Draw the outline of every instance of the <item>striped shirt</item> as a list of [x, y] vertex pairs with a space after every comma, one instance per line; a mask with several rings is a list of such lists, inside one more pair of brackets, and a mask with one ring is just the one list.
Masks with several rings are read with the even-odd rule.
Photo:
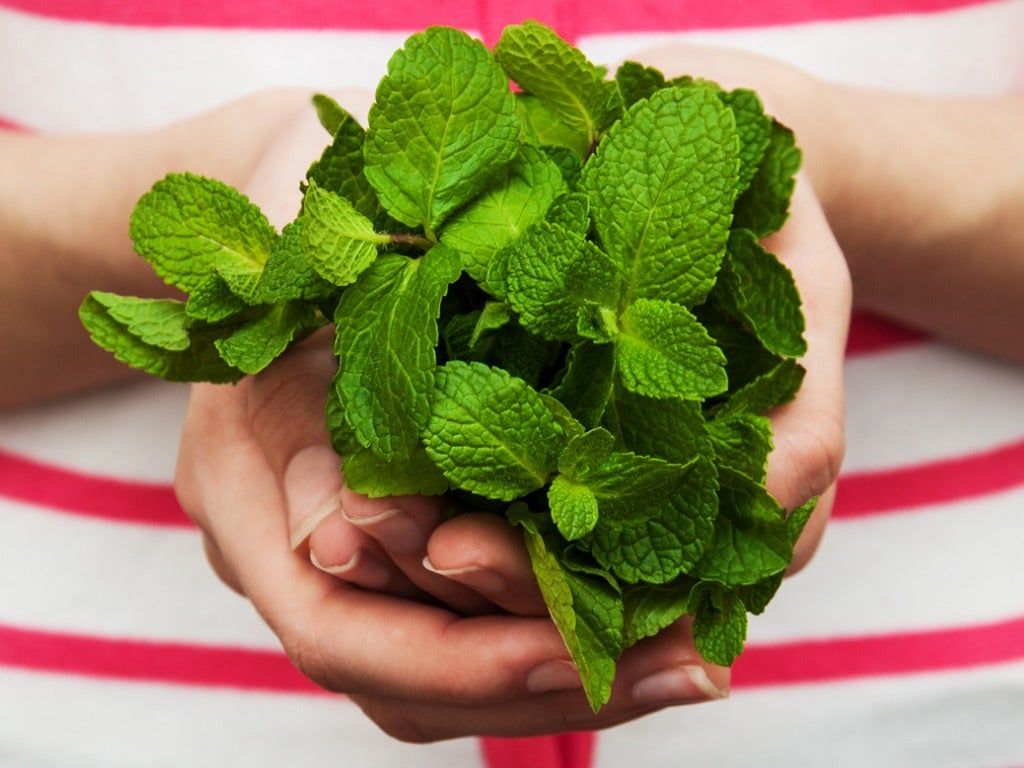
[[[198, 534], [178, 508], [170, 483], [188, 389], [159, 382], [117, 387], [0, 416], [0, 766], [270, 766], [291, 765], [600, 768], [616, 766], [904, 766], [1004, 768], [1024, 762], [1024, 369], [859, 315], [854, 321], [846, 364], [848, 449], [833, 521], [816, 558], [751, 625], [748, 648], [735, 667], [733, 695], [727, 702], [668, 710], [607, 732], [522, 740], [464, 739], [428, 746], [400, 745], [382, 734], [349, 701], [321, 693], [293, 669], [249, 604], [220, 585], [204, 561]], [[758, 51], [845, 82], [932, 94], [995, 94], [1024, 91], [1024, 3], [1017, 0], [594, 0], [583, 5], [561, 0], [376, 0], [361, 6], [324, 0], [137, 0], [0, 0], [0, 123], [43, 132], [106, 131], [153, 127], [267, 86], [373, 87], [408, 33], [431, 23], [457, 24], [493, 43], [502, 26], [529, 16], [550, 23], [597, 61], [615, 61], [656, 42], [679, 38]]]

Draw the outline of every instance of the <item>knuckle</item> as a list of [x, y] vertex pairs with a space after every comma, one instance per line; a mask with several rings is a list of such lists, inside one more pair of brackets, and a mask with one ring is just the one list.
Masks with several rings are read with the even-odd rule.
[[812, 427], [800, 430], [790, 435], [789, 440], [794, 459], [801, 470], [802, 485], [800, 489], [805, 498], [821, 494], [831, 486], [838, 478], [845, 453], [845, 439], [841, 422], [836, 419], [823, 419]]
[[401, 742], [411, 744], [428, 744], [439, 740], [444, 737], [433, 727], [410, 715], [399, 705], [388, 702], [382, 702], [372, 699], [361, 703], [364, 713], [387, 735]]

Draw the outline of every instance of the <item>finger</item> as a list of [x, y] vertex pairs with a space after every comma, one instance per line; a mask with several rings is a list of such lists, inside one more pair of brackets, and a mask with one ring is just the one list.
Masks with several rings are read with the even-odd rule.
[[309, 538], [309, 554], [312, 564], [322, 571], [351, 584], [397, 596], [419, 599], [423, 599], [426, 595], [413, 585], [401, 570], [390, 560], [377, 543], [350, 524], [338, 513], [329, 516], [319, 523]]
[[240, 595], [244, 596], [241, 585], [234, 571], [226, 562], [218, 546], [209, 536], [204, 533], [202, 538], [203, 542], [204, 553], [212, 569], [224, 584]]
[[471, 588], [429, 570], [424, 563], [428, 539], [441, 520], [441, 498], [421, 496], [401, 496], [371, 499], [346, 487], [341, 491], [342, 513], [345, 520], [377, 542], [393, 563], [418, 587], [460, 613], [471, 615], [487, 612], [493, 609], [492, 603]]
[[236, 387], [207, 387], [193, 401], [186, 424], [186, 443], [196, 449], [183, 459], [184, 483], [191, 488], [191, 499], [247, 595], [280, 638], [291, 659], [307, 676], [330, 690], [440, 703], [485, 704], [534, 693], [539, 685], [580, 687], [578, 680], [552, 678], [550, 669], [564, 667], [569, 655], [550, 620], [504, 616], [487, 616], [463, 619], [444, 609], [356, 589], [315, 570], [291, 551], [288, 541], [283, 493], [252, 430], [247, 411]]
[[521, 533], [503, 518], [492, 514], [463, 514], [438, 526], [428, 541], [423, 567], [474, 590], [506, 611], [517, 615], [546, 616], [548, 611], [538, 586]]
[[495, 704], [475, 707], [442, 706], [392, 699], [354, 699], [371, 718], [389, 734], [404, 741], [423, 742], [481, 734], [518, 737], [570, 731], [607, 728], [666, 707], [716, 700], [727, 696], [730, 676], [729, 669], [706, 664], [694, 649], [688, 623], [682, 620], [654, 638], [643, 641], [625, 653], [620, 661], [610, 701], [595, 715], [580, 691], [556, 691], [541, 696], [521, 697]]

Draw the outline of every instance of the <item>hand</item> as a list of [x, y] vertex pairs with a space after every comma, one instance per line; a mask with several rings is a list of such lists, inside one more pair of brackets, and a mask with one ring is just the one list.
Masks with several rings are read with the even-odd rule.
[[[251, 600], [299, 669], [322, 687], [347, 694], [386, 732], [402, 740], [422, 742], [473, 734], [518, 736], [614, 725], [671, 704], [700, 701], [725, 695], [729, 671], [705, 664], [693, 648], [685, 622], [634, 647], [623, 656], [610, 703], [595, 717], [582, 695], [579, 679], [557, 630], [547, 617], [518, 535], [502, 521], [474, 514], [440, 525], [438, 500], [414, 497], [369, 501], [345, 489], [324, 427], [323, 408], [334, 365], [328, 337], [320, 332], [262, 374], [234, 386], [194, 385], [179, 455], [176, 488], [183, 507], [203, 531], [207, 554], [220, 577]], [[325, 137], [306, 111], [270, 146], [246, 191], [277, 225], [290, 219], [298, 206], [297, 182]], [[463, 558], [458, 574], [440, 575], [423, 567], [426, 554], [444, 566]], [[330, 575], [293, 550], [312, 528], [312, 552]], [[477, 557], [508, 581], [505, 586], [472, 569]], [[496, 605], [514, 613], [495, 614]], [[434, 604], [417, 600], [431, 594]]]

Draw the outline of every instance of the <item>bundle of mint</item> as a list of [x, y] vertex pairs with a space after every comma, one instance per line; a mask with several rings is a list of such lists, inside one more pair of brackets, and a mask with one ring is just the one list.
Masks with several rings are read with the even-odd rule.
[[757, 94], [687, 77], [668, 80], [658, 71], [629, 61], [610, 79], [578, 51], [536, 22], [507, 27], [493, 52], [456, 29], [436, 27], [412, 36], [391, 60], [364, 129], [334, 101], [318, 95], [313, 103], [332, 140], [308, 171], [300, 213], [280, 234], [242, 194], [210, 178], [172, 173], [139, 200], [130, 224], [136, 249], [165, 281], [189, 294], [185, 302], [90, 293], [79, 312], [94, 341], [126, 364], [174, 381], [230, 382], [261, 370], [310, 331], [333, 321], [338, 369], [329, 394], [326, 417], [350, 487], [369, 496], [449, 493], [462, 509], [493, 510], [522, 528], [539, 585], [596, 710], [607, 701], [621, 651], [690, 613], [696, 647], [711, 663], [730, 664], [743, 648], [748, 614], [761, 612], [778, 587], [814, 502], [787, 514], [763, 487], [772, 437], [765, 411], [792, 398], [801, 384], [804, 320], [790, 271], [758, 243], [784, 223], [800, 157], [792, 132], [765, 114]]

